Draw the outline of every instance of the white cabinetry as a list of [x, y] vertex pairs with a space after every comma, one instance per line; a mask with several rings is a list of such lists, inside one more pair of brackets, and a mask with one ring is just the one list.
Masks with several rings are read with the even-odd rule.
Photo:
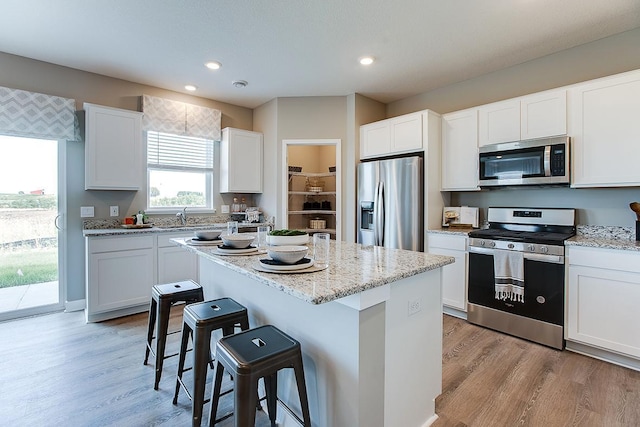
[[640, 186], [640, 174], [638, 170], [638, 161], [640, 154], [640, 70], [611, 77], [595, 80], [575, 87], [569, 92], [571, 118], [570, 133], [572, 140], [573, 177], [571, 182], [573, 187]]
[[222, 138], [220, 146], [220, 193], [262, 193], [263, 189], [262, 183], [263, 179], [263, 137], [261, 133], [232, 128], [224, 128], [222, 132]]
[[[143, 236], [103, 237], [91, 237], [87, 239], [86, 282], [86, 297], [87, 301], [86, 318], [88, 322], [104, 320], [145, 310], [144, 306], [149, 304], [152, 287], [155, 283], [155, 237], [152, 233]], [[119, 310], [119, 314], [113, 314]]]
[[566, 90], [559, 90], [547, 91], [486, 105], [479, 107], [479, 136], [478, 145], [482, 146], [490, 144], [562, 135], [567, 134], [567, 99]]
[[567, 339], [634, 358], [640, 358], [640, 334], [638, 330], [638, 303], [640, 299], [640, 252], [569, 246], [567, 250], [569, 262], [568, 271]]
[[[442, 291], [443, 305], [466, 313], [467, 309], [467, 270], [468, 260], [467, 243], [468, 237], [461, 235], [450, 235], [435, 233], [428, 233], [428, 252], [432, 254], [450, 256], [455, 257], [455, 263], [442, 267]], [[455, 312], [447, 312], [450, 314], [460, 314]]]
[[422, 112], [417, 112], [361, 126], [360, 131], [360, 158], [362, 159], [422, 150], [423, 146]]
[[441, 190], [446, 191], [460, 191], [479, 190], [478, 183], [478, 110], [474, 108], [442, 115], [442, 167]]
[[101, 106], [85, 103], [85, 189], [90, 190], [139, 190], [142, 185], [142, 175], [145, 168], [143, 160], [142, 129], [142, 113], [133, 111]]
[[179, 238], [189, 238], [193, 237], [193, 232], [188, 233], [180, 232], [175, 232], [171, 233], [161, 233], [157, 235], [157, 283], [161, 284], [182, 281], [191, 279], [198, 282], [199, 278], [198, 274], [199, 258], [196, 254], [186, 250], [182, 247], [171, 242], [170, 239]]

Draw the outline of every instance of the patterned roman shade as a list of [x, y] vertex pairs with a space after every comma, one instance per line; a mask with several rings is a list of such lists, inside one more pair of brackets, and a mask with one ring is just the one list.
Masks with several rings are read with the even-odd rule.
[[143, 130], [148, 131], [162, 132], [164, 133], [201, 138], [218, 141], [221, 137], [221, 112], [218, 110], [147, 95], [143, 95]]
[[80, 140], [78, 122], [75, 113], [75, 100], [66, 98], [4, 87], [0, 87], [0, 133], [12, 136], [59, 140]]

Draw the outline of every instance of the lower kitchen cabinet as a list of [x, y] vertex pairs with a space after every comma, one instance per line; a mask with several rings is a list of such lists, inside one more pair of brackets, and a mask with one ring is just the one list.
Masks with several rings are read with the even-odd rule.
[[[107, 237], [93, 237], [87, 239], [86, 296], [87, 303], [86, 318], [87, 322], [100, 321], [119, 316], [136, 312], [144, 311], [143, 305], [148, 306], [155, 277], [155, 236], [151, 234], [145, 236]], [[125, 309], [125, 312], [113, 313]]]
[[640, 252], [569, 246], [567, 250], [568, 258], [568, 273], [567, 318], [566, 339], [635, 358], [640, 358], [640, 333], [638, 333], [638, 313], [640, 298]]
[[149, 307], [152, 286], [161, 283], [168, 283], [191, 279], [198, 282], [198, 256], [172, 243], [169, 239], [192, 237], [193, 233], [178, 232], [146, 233], [142, 235], [107, 236], [101, 237], [88, 237], [86, 244], [86, 322], [96, 322], [131, 314], [146, 311]]
[[466, 313], [467, 309], [467, 269], [468, 263], [467, 240], [467, 236], [459, 235], [450, 235], [430, 233], [428, 236], [428, 252], [437, 255], [451, 256], [455, 258], [455, 263], [442, 267], [442, 296], [445, 309], [449, 314], [459, 315], [459, 313], [453, 312], [448, 312], [446, 306]]
[[198, 282], [198, 256], [192, 252], [188, 251], [183, 248], [172, 243], [169, 239], [178, 238], [188, 238], [193, 237], [193, 233], [163, 233], [157, 235], [157, 283], [161, 284], [165, 283], [169, 283], [191, 279]]

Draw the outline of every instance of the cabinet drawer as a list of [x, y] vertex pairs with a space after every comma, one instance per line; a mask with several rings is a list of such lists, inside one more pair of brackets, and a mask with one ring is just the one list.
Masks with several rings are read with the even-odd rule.
[[462, 251], [466, 251], [467, 242], [467, 238], [464, 236], [450, 236], [439, 234], [428, 234], [428, 248], [439, 248]]
[[88, 239], [88, 253], [97, 253], [119, 251], [154, 248], [154, 240], [155, 236], [151, 234], [143, 236], [133, 236], [109, 238], [95, 237]]
[[194, 237], [194, 232], [176, 232], [174, 233], [162, 233], [158, 234], [157, 239], [157, 243], [158, 247], [172, 247], [177, 246], [170, 240], [177, 238], [190, 238]]
[[575, 247], [568, 247], [567, 256], [569, 265], [577, 265], [598, 268], [632, 272], [640, 273], [640, 252], [597, 248]]

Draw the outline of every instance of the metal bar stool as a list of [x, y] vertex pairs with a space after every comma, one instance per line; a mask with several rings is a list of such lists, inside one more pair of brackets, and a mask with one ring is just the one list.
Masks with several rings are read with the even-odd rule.
[[[243, 331], [249, 329], [248, 317], [246, 308], [230, 298], [217, 299], [188, 305], [183, 312], [183, 320], [181, 345], [176, 385], [173, 403], [177, 403], [178, 396], [181, 386], [192, 401], [192, 426], [200, 426], [203, 408], [207, 373], [207, 368], [210, 361], [211, 335], [214, 330], [221, 329], [224, 336], [233, 334], [237, 325]], [[192, 335], [194, 356], [193, 361], [193, 368], [185, 369], [184, 366], [188, 342], [190, 334]], [[190, 393], [182, 378], [183, 373], [189, 369], [193, 369], [193, 391]]]
[[[156, 285], [152, 287], [152, 296], [150, 305], [147, 338], [144, 364], [147, 364], [150, 352], [155, 358], [155, 376], [154, 389], [157, 390], [161, 378], [164, 359], [175, 356], [179, 353], [177, 353], [165, 356], [165, 351], [167, 335], [179, 332], [177, 331], [169, 333], [168, 328], [171, 307], [175, 304], [179, 302], [191, 303], [203, 301], [204, 299], [202, 287], [198, 284], [191, 280], [172, 283]], [[152, 340], [156, 337], [155, 348], [152, 345]], [[154, 329], [155, 328], [156, 335], [154, 338]]]
[[222, 380], [225, 368], [233, 376], [235, 390], [234, 403], [235, 427], [253, 427], [255, 422], [258, 380], [264, 377], [268, 411], [272, 427], [276, 425], [277, 381], [277, 371], [286, 368], [293, 368], [295, 375], [303, 420], [293, 413], [290, 408], [281, 401], [284, 408], [305, 427], [311, 427], [300, 343], [271, 325], [266, 325], [221, 338], [216, 345], [215, 357], [217, 362], [211, 400], [209, 427], [227, 417], [216, 419]]

